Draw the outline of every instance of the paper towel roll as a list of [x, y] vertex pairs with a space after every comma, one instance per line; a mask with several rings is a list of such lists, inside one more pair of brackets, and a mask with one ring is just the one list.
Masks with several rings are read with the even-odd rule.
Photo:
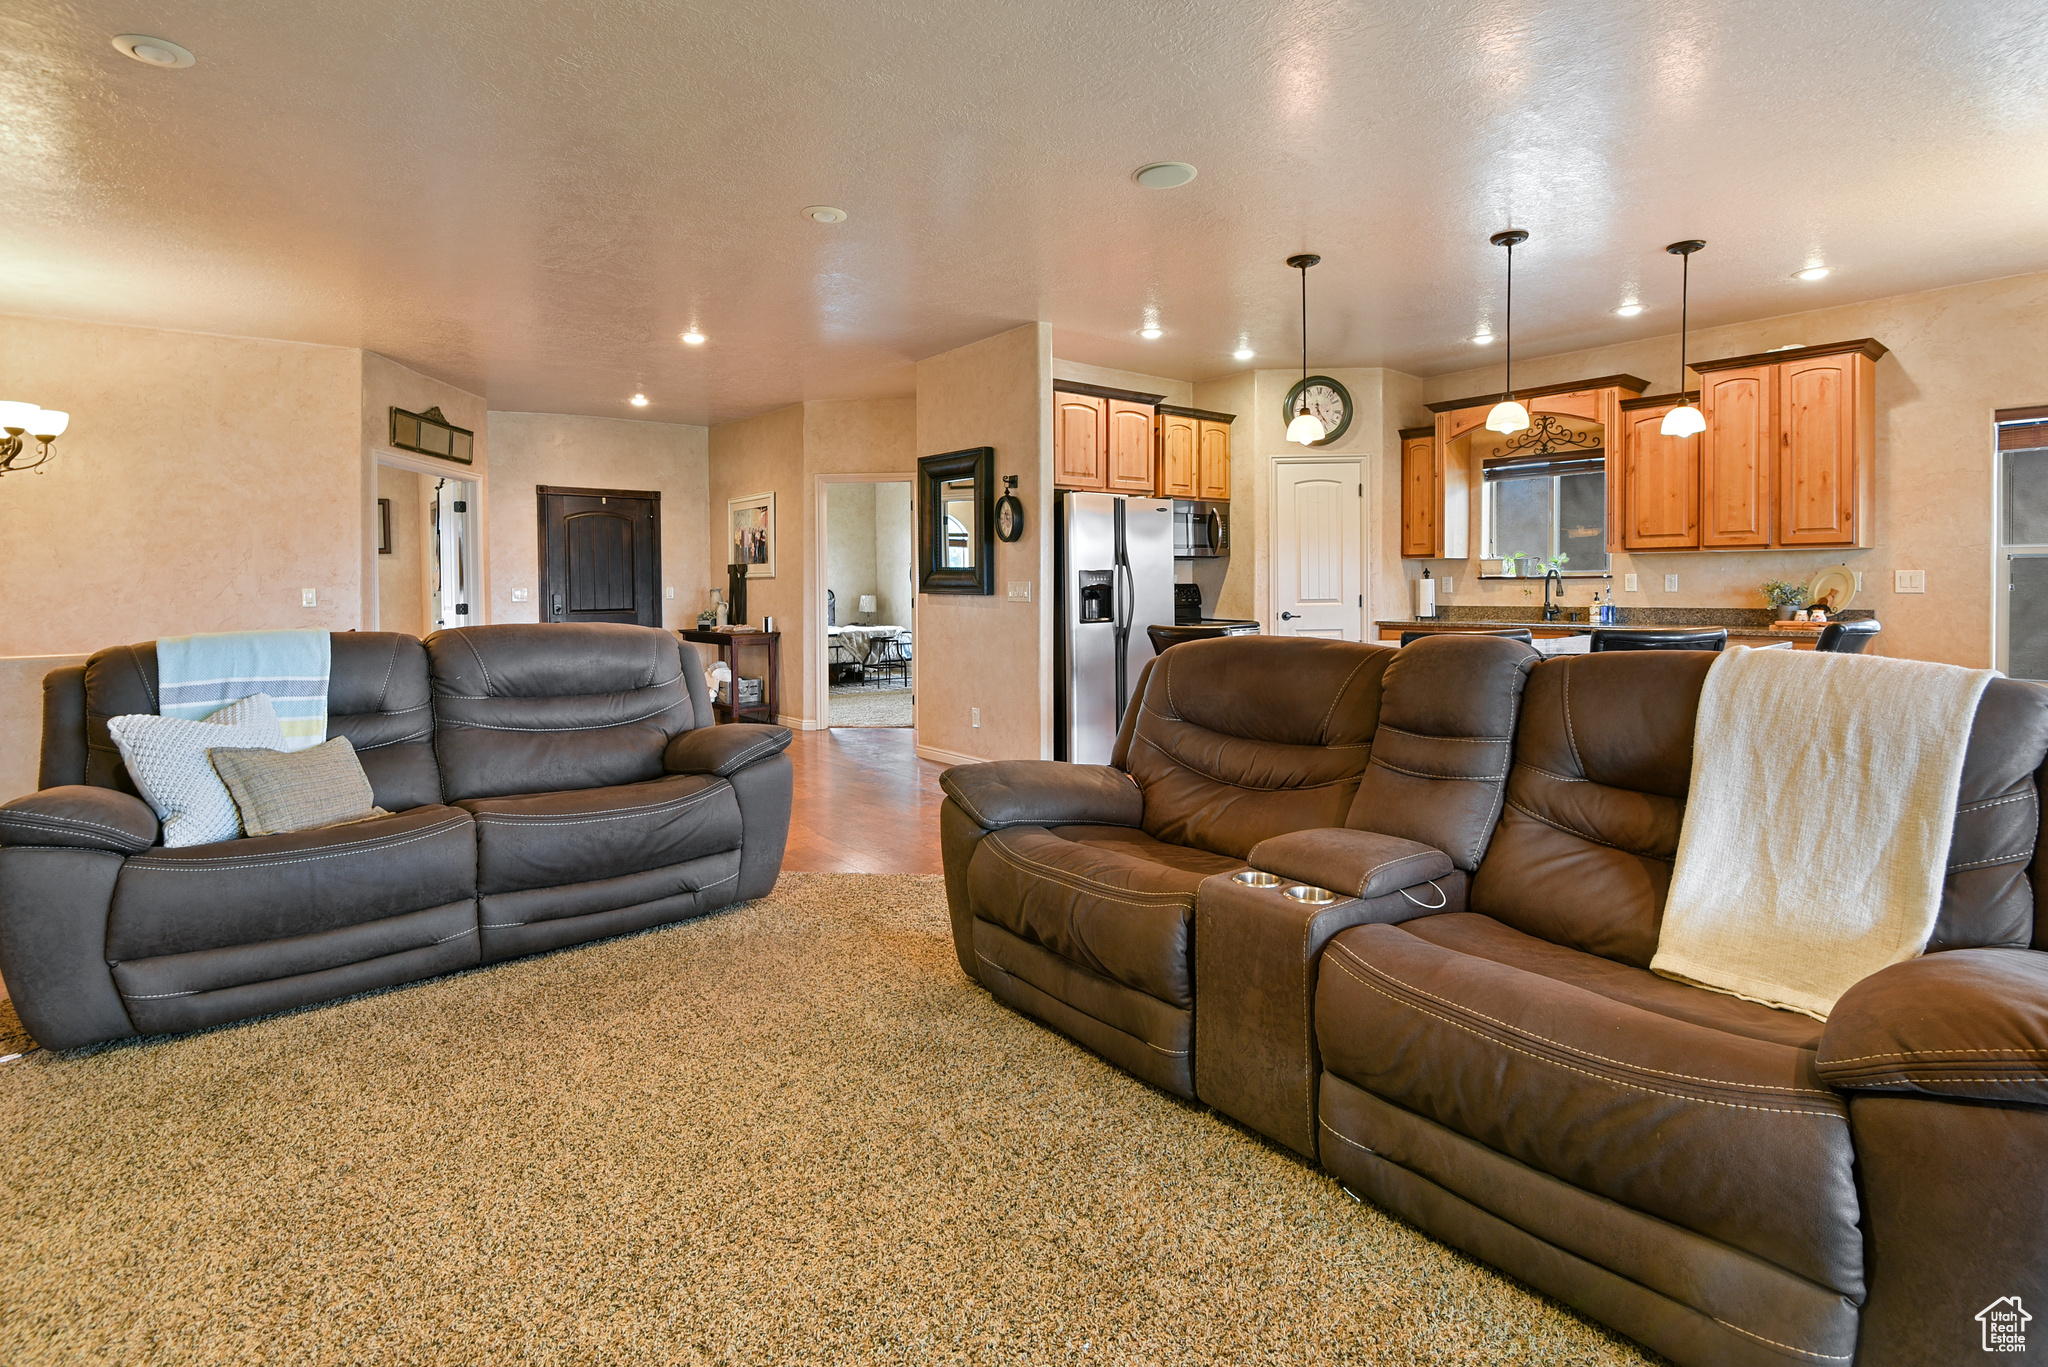
[[1436, 614], [1436, 580], [1424, 578], [1414, 581], [1415, 601], [1414, 615], [1418, 618], [1433, 618]]

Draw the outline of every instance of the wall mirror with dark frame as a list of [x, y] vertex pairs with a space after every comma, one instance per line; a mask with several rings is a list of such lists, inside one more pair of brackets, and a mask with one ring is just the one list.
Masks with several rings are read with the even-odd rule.
[[920, 458], [918, 488], [918, 555], [920, 592], [989, 595], [994, 593], [993, 541], [994, 535], [993, 448], [985, 447]]

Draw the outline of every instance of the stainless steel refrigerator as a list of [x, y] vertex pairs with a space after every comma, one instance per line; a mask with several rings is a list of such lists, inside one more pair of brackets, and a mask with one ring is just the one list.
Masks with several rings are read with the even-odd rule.
[[1056, 495], [1055, 542], [1057, 572], [1056, 701], [1055, 758], [1081, 763], [1106, 764], [1142, 667], [1154, 654], [1145, 628], [1174, 622], [1173, 504], [1170, 500], [1060, 490]]

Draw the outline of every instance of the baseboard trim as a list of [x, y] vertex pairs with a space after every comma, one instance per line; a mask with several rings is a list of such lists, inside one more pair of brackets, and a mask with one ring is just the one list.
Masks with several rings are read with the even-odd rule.
[[808, 731], [825, 729], [820, 721], [795, 716], [778, 714], [775, 720], [778, 724], [793, 730]]
[[946, 765], [978, 764], [988, 762], [980, 757], [945, 750], [923, 745], [915, 745], [915, 754], [919, 758]]

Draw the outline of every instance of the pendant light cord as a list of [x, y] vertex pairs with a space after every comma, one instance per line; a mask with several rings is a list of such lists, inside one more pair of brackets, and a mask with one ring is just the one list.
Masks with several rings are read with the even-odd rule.
[[1681, 366], [1679, 380], [1679, 397], [1681, 407], [1686, 404], [1687, 384], [1686, 378], [1687, 336], [1689, 325], [1689, 262], [1691, 252], [1682, 255], [1681, 352]]
[[1504, 383], [1506, 390], [1504, 402], [1513, 402], [1512, 373], [1512, 285], [1514, 244], [1511, 240], [1507, 245], [1506, 337], [1506, 353]]
[[1306, 263], [1299, 268], [1301, 280], [1301, 333], [1303, 389], [1300, 395], [1299, 413], [1307, 413], [1306, 384], [1308, 376], [1306, 358]]

